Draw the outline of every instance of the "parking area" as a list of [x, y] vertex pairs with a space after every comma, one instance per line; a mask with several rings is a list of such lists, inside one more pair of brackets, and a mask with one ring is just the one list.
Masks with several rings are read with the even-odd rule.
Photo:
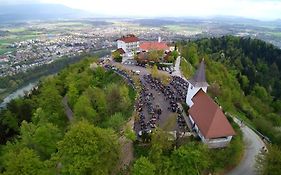
[[186, 92], [188, 87], [188, 83], [180, 77], [172, 77], [170, 84], [166, 86], [159, 80], [154, 78], [151, 75], [147, 74], [141, 77], [142, 90], [138, 101], [136, 106], [139, 118], [135, 122], [134, 127], [136, 132], [140, 137], [144, 132], [147, 133], [153, 132], [153, 129], [159, 127], [167, 131], [173, 131], [184, 132], [188, 130], [184, 119], [182, 115], [182, 110], [179, 106], [179, 104], [184, 102], [186, 97]]
[[[165, 85], [159, 80], [151, 76], [146, 68], [141, 66], [133, 65], [126, 65], [118, 63], [113, 63], [114, 67], [121, 67], [125, 69], [129, 70], [139, 75], [141, 83], [141, 89], [140, 96], [136, 103], [136, 109], [138, 116], [134, 123], [134, 129], [137, 135], [140, 136], [144, 133], [149, 133], [158, 127], [166, 131], [176, 131], [182, 133], [189, 131], [187, 126], [186, 121], [183, 115], [182, 108], [180, 104], [185, 103], [186, 96], [188, 88], [188, 84], [187, 81], [178, 76], [171, 76], [171, 80], [169, 84]], [[167, 71], [158, 70], [162, 73], [169, 75]]]

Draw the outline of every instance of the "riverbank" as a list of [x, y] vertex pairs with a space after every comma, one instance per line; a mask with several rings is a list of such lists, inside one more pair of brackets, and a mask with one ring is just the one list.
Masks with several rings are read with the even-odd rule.
[[[24, 73], [17, 74], [13, 76], [3, 77], [5, 78], [0, 78], [0, 106], [1, 108], [2, 104], [6, 98], [15, 92], [20, 90], [31, 83], [39, 82], [38, 81], [38, 80], [45, 76], [46, 76], [57, 73], [58, 72], [69, 65], [77, 62], [87, 57], [101, 57], [106, 55], [110, 52], [109, 51], [108, 49], [102, 49], [104, 50], [93, 51], [87, 54], [83, 54], [79, 56], [70, 57], [66, 58], [65, 57], [57, 60], [52, 63], [45, 65], [40, 66], [28, 71]], [[7, 101], [4, 102], [7, 103]]]
[[38, 82], [37, 80], [36, 82], [30, 83], [27, 85], [20, 88], [9, 95], [3, 99], [2, 103], [0, 105], [0, 111], [3, 107], [4, 109], [8, 103], [12, 100], [17, 98], [22, 97], [24, 96], [26, 92], [30, 92], [33, 88], [37, 86]]

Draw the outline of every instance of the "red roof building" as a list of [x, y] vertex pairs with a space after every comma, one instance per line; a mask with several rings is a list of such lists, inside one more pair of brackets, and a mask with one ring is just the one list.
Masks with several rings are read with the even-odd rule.
[[124, 36], [116, 40], [120, 40], [126, 43], [138, 42], [140, 40], [134, 35], [131, 34]]
[[209, 139], [225, 137], [231, 136], [235, 135], [235, 132], [220, 107], [202, 90], [199, 90], [192, 100], [193, 100], [194, 104], [188, 111], [194, 121], [200, 130], [201, 134], [203, 135], [205, 139]]
[[205, 72], [205, 68], [204, 59], [200, 64], [198, 69], [192, 79], [188, 80], [189, 85], [186, 100], [187, 105], [190, 107], [188, 111], [189, 113], [189, 120], [192, 126], [192, 130], [196, 131], [197, 135], [201, 138], [202, 142], [206, 144], [211, 148], [217, 148], [226, 147], [230, 142], [232, 138], [235, 134], [234, 130], [224, 114], [221, 108], [214, 102], [212, 98], [207, 95], [207, 90], [208, 84], [206, 80]]
[[140, 44], [140, 49], [144, 51], [157, 50], [161, 50], [166, 51], [164, 50], [169, 50], [169, 46], [164, 42], [144, 42]]

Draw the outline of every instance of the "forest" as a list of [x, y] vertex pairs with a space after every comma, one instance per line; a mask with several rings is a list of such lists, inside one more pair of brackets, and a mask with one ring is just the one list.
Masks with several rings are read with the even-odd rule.
[[[1, 139], [0, 172], [3, 174], [110, 174], [114, 168], [118, 160], [120, 145], [118, 141], [118, 132], [126, 121], [131, 115], [136, 94], [132, 87], [128, 86], [123, 78], [111, 71], [107, 71], [101, 67], [90, 67], [91, 63], [97, 59], [86, 58], [78, 63], [67, 67], [56, 75], [47, 77], [40, 81], [38, 89], [34, 89], [31, 95], [14, 100], [8, 104], [7, 108], [1, 111], [0, 116]], [[67, 98], [69, 106], [73, 111], [73, 121], [69, 121], [65, 114], [64, 108], [62, 102], [63, 98]]]
[[[265, 169], [262, 175], [271, 170], [269, 174], [280, 173], [277, 169], [281, 167], [281, 129], [281, 75], [281, 50], [269, 43], [256, 39], [231, 36], [224, 36], [220, 38], [207, 38], [191, 41], [186, 41], [179, 43], [181, 54], [185, 59], [181, 61], [181, 68], [185, 76], [188, 78], [192, 75], [199, 62], [204, 58], [206, 65], [206, 72], [207, 80], [210, 85], [208, 92], [223, 108], [227, 112], [234, 114], [267, 137], [272, 146], [269, 150], [277, 154], [268, 154], [267, 161], [265, 166], [270, 169]], [[269, 166], [274, 163], [277, 166]]]
[[[38, 89], [34, 89], [32, 93], [24, 98], [15, 99], [8, 104], [7, 108], [1, 111], [0, 125], [1, 133], [0, 162], [0, 174], [100, 174], [152, 174], [166, 175], [181, 174], [189, 174], [193, 175], [209, 172], [223, 172], [226, 167], [231, 167], [239, 162], [243, 148], [241, 134], [236, 125], [231, 121], [238, 134], [227, 149], [215, 150], [210, 150], [198, 140], [194, 138], [175, 142], [170, 140], [169, 135], [158, 128], [151, 136], [151, 142], [136, 141], [135, 133], [123, 129], [127, 121], [133, 114], [133, 105], [138, 91], [127, 85], [124, 79], [112, 71], [107, 71], [93, 63], [96, 59], [86, 58], [76, 64], [71, 65], [57, 74], [45, 78], [40, 81]], [[120, 170], [116, 169], [119, 163], [122, 146], [118, 140], [124, 131], [125, 136], [133, 141], [134, 159], [130, 166]], [[69, 106], [73, 111], [73, 120], [69, 121], [62, 101], [66, 98]]]

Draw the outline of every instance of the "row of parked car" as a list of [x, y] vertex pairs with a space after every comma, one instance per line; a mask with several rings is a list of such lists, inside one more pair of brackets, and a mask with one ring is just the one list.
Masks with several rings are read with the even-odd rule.
[[174, 67], [170, 66], [168, 67], [158, 67], [158, 70], [163, 70], [164, 71], [171, 72], [175, 71]]

